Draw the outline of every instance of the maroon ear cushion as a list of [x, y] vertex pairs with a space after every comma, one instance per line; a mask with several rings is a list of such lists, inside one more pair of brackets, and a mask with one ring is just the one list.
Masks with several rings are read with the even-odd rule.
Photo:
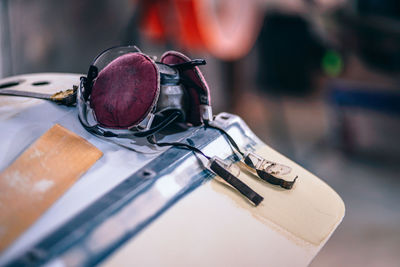
[[[187, 120], [194, 125], [201, 125], [200, 112], [200, 107], [199, 94], [195, 88], [186, 88], [190, 97], [190, 101], [189, 106], [194, 107], [187, 111]], [[204, 95], [207, 95], [210, 102], [210, 97], [209, 88], [199, 68], [195, 67], [196, 68], [186, 70], [181, 73], [181, 75], [185, 76], [184, 78], [192, 81], [204, 90]], [[177, 64], [187, 62], [191, 59], [181, 53], [174, 51], [169, 51], [164, 53], [161, 58], [161, 62], [167, 64]]]
[[159, 72], [154, 62], [147, 56], [140, 53], [130, 53], [117, 58], [107, 65], [99, 74], [93, 85], [90, 101], [91, 108], [93, 109], [97, 120], [100, 125], [110, 128], [119, 129], [125, 129], [136, 125], [142, 121], [151, 110], [157, 100], [159, 93]]

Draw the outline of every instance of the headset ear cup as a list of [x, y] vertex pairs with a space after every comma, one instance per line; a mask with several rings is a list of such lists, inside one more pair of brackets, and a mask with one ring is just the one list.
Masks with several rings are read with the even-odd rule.
[[[195, 66], [195, 67], [181, 71], [180, 72], [181, 78], [188, 96], [188, 106], [191, 107], [187, 112], [187, 122], [188, 122], [194, 125], [200, 125], [202, 122], [201, 115], [201, 105], [208, 104], [206, 105], [211, 105], [210, 92], [208, 85], [199, 67]], [[163, 54], [161, 58], [161, 62], [165, 64], [171, 65], [184, 63], [192, 60], [185, 55], [179, 52], [175, 51], [168, 51]]]
[[104, 127], [115, 129], [128, 129], [137, 125], [151, 112], [158, 99], [160, 91], [160, 74], [157, 66], [151, 58], [141, 53], [136, 52], [123, 55], [115, 59], [100, 71], [93, 85], [90, 104], [95, 114], [99, 124]]

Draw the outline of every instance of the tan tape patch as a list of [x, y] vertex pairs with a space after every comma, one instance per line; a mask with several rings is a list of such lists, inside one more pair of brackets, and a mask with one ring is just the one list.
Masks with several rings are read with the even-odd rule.
[[4, 250], [10, 244], [24, 231], [33, 223], [84, 173], [102, 156], [102, 152], [81, 137], [56, 124], [44, 134], [25, 151], [6, 169], [0, 175], [0, 251]]

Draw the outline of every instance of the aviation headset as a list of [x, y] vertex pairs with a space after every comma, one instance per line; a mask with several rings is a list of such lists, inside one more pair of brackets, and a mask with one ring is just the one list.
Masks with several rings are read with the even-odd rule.
[[167, 143], [157, 142], [154, 135], [173, 123], [181, 122], [191, 126], [204, 126], [216, 129], [226, 136], [231, 144], [242, 157], [244, 163], [260, 178], [272, 184], [278, 185], [286, 189], [291, 189], [296, 180], [297, 176], [291, 181], [280, 178], [278, 174], [286, 174], [291, 171], [290, 167], [266, 160], [252, 152], [243, 153], [229, 134], [224, 130], [213, 123], [213, 118], [210, 97], [210, 90], [198, 66], [205, 64], [205, 60], [199, 59], [192, 60], [180, 52], [170, 51], [163, 54], [159, 62], [154, 61], [153, 58], [143, 53], [135, 46], [121, 46], [108, 49], [98, 55], [90, 66], [86, 77], [82, 77], [78, 91], [77, 100], [79, 119], [86, 130], [98, 136], [106, 138], [126, 138], [130, 139], [145, 138], [151, 144], [159, 146], [173, 146], [189, 149], [206, 157], [209, 161], [208, 167], [237, 190], [256, 206], [264, 199], [242, 182], [232, 172], [232, 165], [216, 157], [210, 158], [199, 149], [189, 144], [177, 142]]

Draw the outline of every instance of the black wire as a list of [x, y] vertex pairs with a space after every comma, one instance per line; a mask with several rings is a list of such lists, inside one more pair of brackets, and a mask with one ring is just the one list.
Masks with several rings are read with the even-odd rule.
[[251, 161], [249, 162], [242, 151], [240, 149], [237, 144], [229, 134], [223, 129], [216, 126], [210, 125], [209, 122], [205, 122], [206, 127], [208, 127], [219, 130], [221, 132], [227, 137], [229, 141], [236, 150], [244, 157], [244, 161], [247, 165], [255, 170], [256, 170], [258, 176], [265, 181], [271, 184], [278, 185], [283, 188], [286, 189], [291, 189], [293, 186], [298, 177], [296, 175], [296, 178], [292, 181], [287, 181], [281, 178], [276, 177], [273, 175], [265, 171], [256, 168]]
[[236, 149], [238, 153], [244, 157], [245, 154], [241, 151], [239, 147], [232, 137], [223, 129], [216, 126], [211, 125], [207, 120], [205, 123], [206, 127], [212, 128], [218, 130], [224, 134], [228, 139], [232, 146]]
[[206, 158], [208, 160], [212, 159], [211, 158], [205, 154], [199, 149], [191, 145], [185, 143], [175, 142], [157, 142], [155, 139], [154, 135], [149, 137], [148, 136], [148, 141], [152, 144], [157, 145], [161, 147], [169, 146], [173, 146], [178, 148], [182, 148], [192, 150], [192, 151], [200, 154]]
[[[244, 196], [249, 200], [256, 206], [265, 199], [257, 193], [244, 183], [238, 178], [232, 174], [226, 168], [215, 161], [211, 161], [210, 170], [214, 173], [219, 176], [241, 193]], [[157, 145], [162, 147], [165, 146], [172, 146], [174, 147], [188, 149], [200, 154], [208, 160], [212, 159], [205, 154], [199, 149], [189, 144], [177, 142], [166, 142], [158, 143], [156, 140], [154, 135], [147, 137], [149, 143]], [[232, 142], [236, 149], [242, 154], [239, 148], [232, 138], [223, 130], [217, 127], [210, 127], [217, 129], [221, 131], [228, 136], [228, 137]], [[187, 142], [190, 142], [189, 138]]]
[[164, 120], [160, 123], [154, 127], [146, 131], [141, 131], [133, 134], [137, 137], [145, 137], [151, 135], [153, 135], [161, 130], [165, 128], [173, 122], [182, 115], [182, 112], [178, 110], [176, 111], [175, 111]]
[[[154, 135], [152, 135], [148, 137], [148, 141], [152, 144], [157, 145], [162, 147], [169, 146], [173, 146], [181, 148], [185, 148], [193, 151], [200, 154], [209, 160], [212, 158], [206, 155], [199, 149], [191, 145], [185, 143], [175, 142], [164, 142], [160, 143], [156, 141]], [[237, 144], [231, 136], [223, 129], [216, 126], [211, 125], [207, 122], [205, 122], [206, 127], [212, 128], [218, 130], [224, 134], [232, 145], [237, 151], [239, 153], [244, 157], [244, 153], [242, 152]]]
[[[200, 154], [209, 160], [212, 158], [210, 157], [205, 154], [199, 149], [191, 145], [185, 143], [175, 142], [164, 142], [160, 143], [156, 141], [154, 135], [152, 135], [148, 137], [148, 141], [152, 144], [157, 145], [161, 147], [170, 146], [172, 146], [180, 148], [185, 148], [193, 151]], [[216, 126], [211, 125], [206, 121], [205, 123], [206, 127], [212, 128], [218, 130], [224, 134], [232, 145], [237, 151], [241, 155], [244, 157], [245, 154], [241, 151], [239, 147], [232, 137], [223, 129]]]
[[104, 130], [96, 126], [88, 126], [84, 123], [83, 123], [81, 118], [79, 116], [79, 119], [84, 128], [88, 131], [94, 134], [101, 136], [108, 137], [129, 138], [140, 137], [144, 137], [151, 136], [165, 128], [172, 123], [183, 114], [181, 113], [182, 112], [177, 110], [170, 115], [160, 123], [152, 128], [148, 129], [150, 130], [128, 133], [117, 134], [110, 131]]

